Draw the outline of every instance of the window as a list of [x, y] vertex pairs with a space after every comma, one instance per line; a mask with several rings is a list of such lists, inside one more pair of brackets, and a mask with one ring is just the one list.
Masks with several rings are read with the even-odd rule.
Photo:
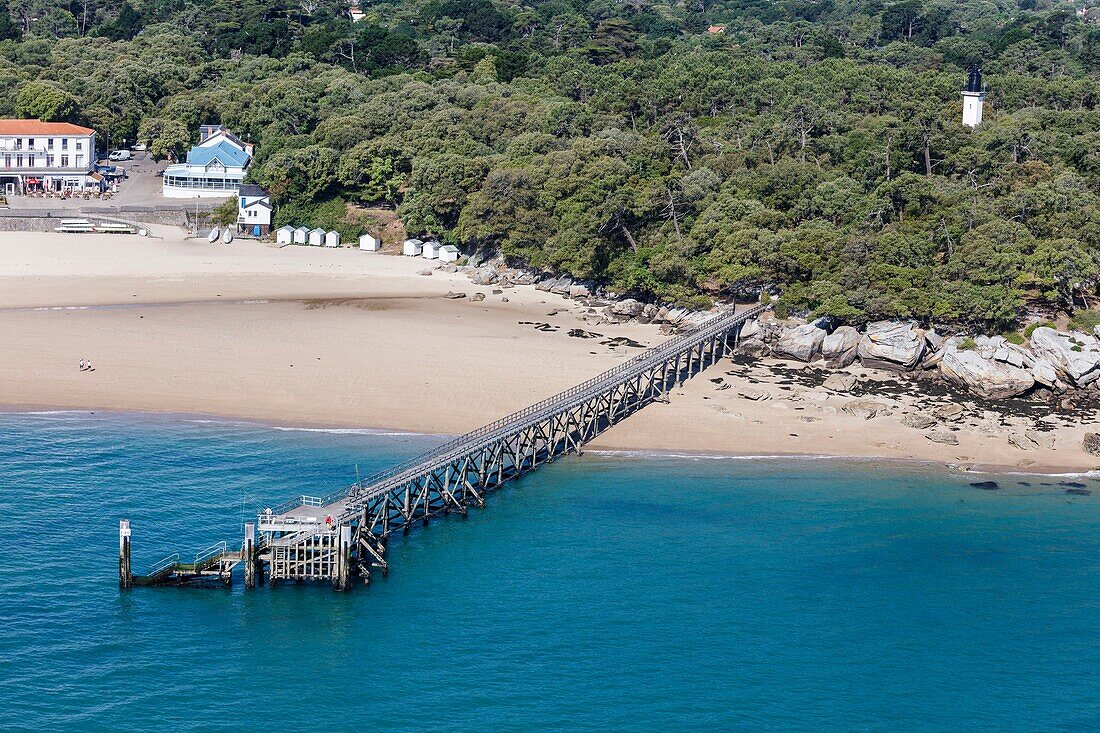
[[49, 138], [48, 140], [47, 138], [47, 149], [49, 150], [53, 150], [54, 146], [54, 140], [53, 138]]
[[22, 150], [22, 139], [20, 138], [16, 138], [14, 142], [14, 149], [17, 150]]
[[46, 159], [46, 163], [47, 167], [51, 167], [51, 169], [54, 165], [55, 157], [52, 155], [47, 155]]
[[16, 167], [18, 168], [22, 168], [23, 166], [23, 156], [18, 154], [17, 159], [17, 163]]
[[5, 167], [7, 168], [11, 168], [12, 160], [12, 159], [10, 155], [6, 155], [5, 158]]
[[32, 167], [31, 168], [35, 167], [35, 156], [32, 154], [28, 156], [28, 167]]
[[69, 156], [65, 155], [61, 155], [61, 168], [65, 168], [69, 167]]
[[34, 142], [35, 142], [34, 138], [28, 138], [27, 143], [28, 148], [33, 148], [34, 146]]
[[76, 166], [79, 167], [83, 166], [84, 162], [84, 156], [82, 155], [77, 155], [75, 159]]
[[63, 138], [62, 140], [61, 138], [61, 149], [64, 151], [68, 149], [68, 139]]
[[83, 145], [81, 141], [76, 141], [75, 146], [75, 150], [79, 151], [83, 149]]

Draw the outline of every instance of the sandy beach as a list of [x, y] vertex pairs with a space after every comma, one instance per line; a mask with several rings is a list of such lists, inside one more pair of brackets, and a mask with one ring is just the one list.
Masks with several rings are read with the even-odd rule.
[[[78, 409], [192, 413], [299, 425], [382, 428], [434, 433], [462, 433], [586, 379], [639, 352], [611, 341], [619, 336], [649, 346], [666, 339], [655, 326], [631, 324], [594, 327], [579, 320], [586, 309], [578, 303], [525, 285], [504, 290], [472, 285], [464, 275], [437, 271], [438, 263], [339, 248], [282, 247], [241, 239], [228, 246], [184, 237], [174, 228], [154, 228], [155, 237], [0, 232], [0, 403], [8, 409]], [[820, 386], [827, 372], [809, 365], [725, 360], [690, 382], [666, 404], [654, 404], [601, 436], [591, 449], [751, 455], [826, 455], [925, 460], [967, 468], [995, 467], [1038, 472], [1074, 472], [1095, 469], [1100, 461], [1081, 450], [1082, 433], [1095, 428], [1093, 415], [1014, 406], [989, 406], [953, 395], [926, 395], [898, 376], [856, 369], [862, 380], [856, 395], [831, 393]], [[931, 442], [925, 432], [903, 424], [904, 417], [958, 402], [964, 410], [941, 426], [957, 437], [957, 446]], [[886, 408], [870, 419], [844, 411], [856, 399], [874, 399]], [[442, 298], [448, 291], [485, 294], [482, 302]], [[577, 327], [600, 335], [588, 338], [568, 334]], [[81, 358], [91, 359], [95, 372], [79, 371]], [[1043, 436], [1038, 444], [1017, 439], [1025, 433]]]

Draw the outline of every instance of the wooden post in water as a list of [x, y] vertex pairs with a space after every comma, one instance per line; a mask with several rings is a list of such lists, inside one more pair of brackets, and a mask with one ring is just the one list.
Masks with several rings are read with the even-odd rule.
[[119, 532], [119, 587], [125, 589], [132, 587], [133, 581], [133, 577], [131, 571], [131, 532], [130, 521], [127, 519], [120, 519]]
[[244, 541], [242, 551], [244, 564], [245, 584], [245, 589], [255, 589], [257, 581], [257, 559], [255, 547], [255, 523], [249, 522], [244, 524]]
[[347, 591], [350, 585], [351, 545], [351, 533], [352, 529], [350, 525], [342, 525], [338, 528], [337, 543], [336, 572], [333, 581], [333, 589], [339, 591]]

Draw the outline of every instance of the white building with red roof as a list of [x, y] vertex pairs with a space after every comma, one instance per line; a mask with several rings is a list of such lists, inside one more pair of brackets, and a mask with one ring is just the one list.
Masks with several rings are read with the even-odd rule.
[[0, 119], [0, 190], [9, 195], [25, 193], [29, 190], [61, 190], [67, 188], [83, 188], [87, 185], [98, 185], [93, 177], [95, 162], [95, 130], [69, 123], [19, 119]]

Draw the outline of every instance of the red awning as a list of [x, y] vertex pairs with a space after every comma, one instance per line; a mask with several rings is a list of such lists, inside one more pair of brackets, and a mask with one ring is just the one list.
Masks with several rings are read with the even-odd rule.
[[27, 183], [36, 184], [36, 183], [40, 183], [40, 179], [36, 178], [29, 178], [28, 180], [27, 178]]

